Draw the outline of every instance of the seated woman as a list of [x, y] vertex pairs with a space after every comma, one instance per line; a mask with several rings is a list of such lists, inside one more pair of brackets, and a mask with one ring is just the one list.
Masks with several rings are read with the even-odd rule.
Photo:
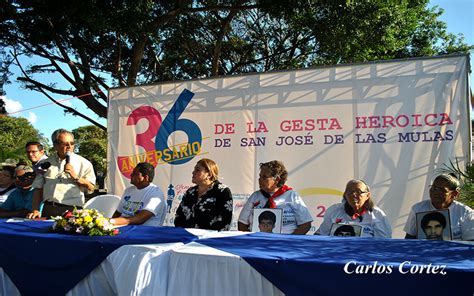
[[331, 228], [334, 223], [360, 225], [362, 228], [361, 236], [391, 238], [392, 233], [391, 226], [384, 212], [373, 203], [369, 186], [363, 180], [350, 180], [346, 186], [342, 202], [329, 207], [324, 215], [324, 220], [315, 234], [326, 235], [330, 234]]
[[212, 160], [204, 158], [197, 162], [192, 173], [192, 182], [197, 185], [190, 188], [186, 191], [176, 212], [174, 223], [176, 227], [205, 229], [216, 230], [229, 230], [231, 224], [233, 209], [233, 203], [231, 191], [227, 186], [218, 181], [218, 165]]
[[306, 234], [309, 230], [313, 220], [309, 211], [299, 194], [285, 184], [288, 174], [285, 167], [282, 162], [274, 160], [269, 162], [260, 164], [260, 168], [259, 183], [260, 189], [251, 195], [245, 204], [240, 214], [238, 222], [238, 230], [243, 231], [250, 231], [253, 218], [253, 209], [264, 208], [279, 208], [283, 210], [282, 219], [282, 233], [287, 234]]
[[449, 209], [450, 222], [451, 226], [451, 231], [453, 240], [474, 240], [474, 210], [467, 206], [455, 200], [455, 198], [460, 194], [460, 183], [457, 178], [449, 174], [441, 174], [434, 179], [429, 191], [430, 199], [422, 201], [412, 206], [412, 208], [405, 226], [404, 230], [408, 239], [417, 238], [416, 214], [422, 212], [433, 211], [443, 209]]

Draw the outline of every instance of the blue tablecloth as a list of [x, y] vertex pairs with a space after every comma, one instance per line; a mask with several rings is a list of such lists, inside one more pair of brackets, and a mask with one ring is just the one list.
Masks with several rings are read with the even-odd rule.
[[120, 235], [113, 237], [91, 237], [85, 236], [48, 233], [48, 229], [52, 226], [52, 222], [36, 221], [7, 223], [5, 219], [0, 219], [0, 265], [15, 284], [22, 295], [63, 295], [72, 288], [106, 258], [113, 251], [123, 245], [130, 244], [151, 244], [181, 242], [188, 243], [198, 238], [181, 228], [137, 226], [120, 227]]
[[[187, 243], [193, 241], [240, 256], [282, 291], [288, 295], [345, 295], [359, 293], [391, 295], [474, 295], [474, 246], [452, 242], [384, 239], [323, 237], [319, 236], [298, 236], [252, 233], [239, 236], [207, 239], [200, 239], [183, 229], [162, 227], [132, 226], [120, 228], [121, 234], [116, 237], [91, 237], [48, 233], [51, 222], [32, 222], [10, 223], [0, 220], [0, 265], [9, 276], [23, 295], [63, 295], [73, 287], [107, 257], [115, 249], [126, 244], [172, 243], [177, 242]], [[433, 271], [435, 266], [439, 266], [434, 275]], [[446, 274], [440, 274], [442, 267]]]
[[[199, 243], [237, 255], [241, 257], [287, 295], [348, 295], [361, 294], [382, 295], [474, 295], [474, 246], [454, 242], [364, 238], [346, 238], [315, 236], [299, 236], [253, 233], [247, 235], [224, 238], [202, 239]], [[433, 274], [433, 266], [439, 266], [437, 273]], [[444, 265], [445, 276], [439, 273]], [[345, 273], [344, 267], [352, 274]], [[431, 263], [430, 272], [426, 269]], [[356, 269], [363, 273], [357, 274]], [[425, 265], [422, 272], [421, 265]]]

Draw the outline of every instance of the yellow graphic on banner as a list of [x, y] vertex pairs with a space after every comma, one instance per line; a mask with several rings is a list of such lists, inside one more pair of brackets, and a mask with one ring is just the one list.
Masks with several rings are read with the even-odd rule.
[[133, 170], [136, 165], [141, 162], [147, 162], [155, 166], [164, 164], [168, 162], [177, 160], [182, 159], [192, 158], [198, 155], [206, 154], [209, 152], [202, 152], [201, 143], [196, 141], [191, 143], [182, 143], [174, 145], [169, 148], [164, 149], [159, 151], [157, 150], [153, 150], [133, 155], [127, 156], [120, 156], [117, 160], [118, 166], [121, 172], [124, 176], [128, 177]]
[[341, 196], [345, 193], [341, 191], [329, 188], [317, 187], [308, 187], [310, 188], [305, 188], [297, 191], [303, 197], [313, 195], [332, 195]]

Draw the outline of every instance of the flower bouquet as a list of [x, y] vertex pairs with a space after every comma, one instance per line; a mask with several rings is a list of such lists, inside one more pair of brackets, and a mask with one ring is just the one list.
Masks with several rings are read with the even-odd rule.
[[52, 227], [53, 232], [76, 234], [95, 236], [113, 236], [118, 234], [119, 230], [112, 225], [109, 220], [96, 210], [94, 209], [75, 209], [72, 211], [66, 211], [60, 216], [53, 217], [54, 223]]

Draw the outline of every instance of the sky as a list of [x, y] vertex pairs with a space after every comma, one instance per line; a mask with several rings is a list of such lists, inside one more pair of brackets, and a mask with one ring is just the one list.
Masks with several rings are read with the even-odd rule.
[[[5, 100], [7, 112], [14, 116], [27, 118], [45, 137], [50, 138], [53, 131], [59, 128], [64, 128], [70, 130], [87, 125], [91, 123], [83, 119], [69, 114], [65, 114], [62, 108], [54, 104], [48, 99], [40, 93], [22, 89], [20, 84], [16, 82], [14, 77], [11, 84], [3, 85], [7, 95], [1, 99]], [[432, 6], [437, 5], [444, 9], [444, 13], [439, 19], [447, 23], [448, 32], [456, 34], [461, 33], [464, 35], [465, 43], [474, 44], [474, 0], [432, 0], [429, 5]], [[77, 99], [54, 95], [55, 98], [85, 114], [105, 126], [107, 124], [105, 119], [101, 119], [94, 113], [86, 108], [84, 104]], [[52, 83], [61, 83], [61, 80], [51, 76], [45, 76], [43, 82]], [[474, 69], [474, 52], [471, 50], [471, 69]], [[471, 90], [474, 83], [474, 75], [470, 76]], [[13, 67], [11, 71], [15, 73], [19, 73], [19, 69]]]

